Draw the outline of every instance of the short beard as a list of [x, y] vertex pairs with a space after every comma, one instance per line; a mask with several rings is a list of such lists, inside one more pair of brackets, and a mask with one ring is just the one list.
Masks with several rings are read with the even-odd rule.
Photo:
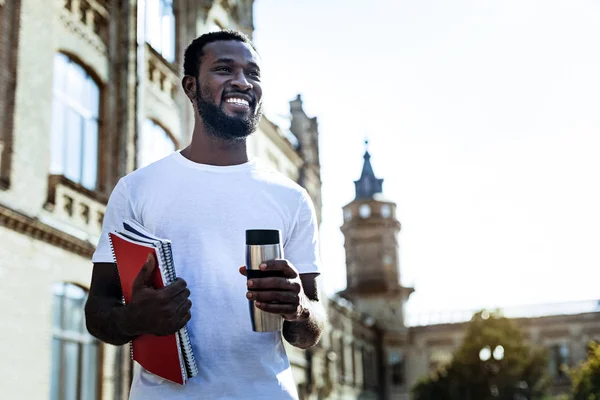
[[199, 81], [197, 80], [196, 102], [198, 108], [198, 112], [208, 133], [215, 137], [225, 141], [244, 141], [246, 137], [255, 132], [257, 128], [262, 115], [262, 104], [251, 106], [251, 111], [256, 111], [248, 117], [232, 117], [228, 115], [218, 106], [209, 100], [205, 100], [211, 98], [209, 91], [199, 85]]

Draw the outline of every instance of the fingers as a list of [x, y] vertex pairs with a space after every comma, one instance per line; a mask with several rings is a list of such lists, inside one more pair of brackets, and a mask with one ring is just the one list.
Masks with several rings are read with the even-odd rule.
[[175, 314], [175, 319], [179, 319], [186, 313], [188, 313], [191, 309], [192, 305], [192, 301], [188, 299], [186, 299], [179, 304]]
[[279, 277], [269, 277], [267, 278], [261, 278], [251, 279], [247, 281], [247, 285], [250, 290], [264, 291], [268, 290], [289, 291], [293, 292], [296, 294], [300, 293], [302, 288], [300, 283], [295, 280], [291, 280]]
[[299, 304], [299, 297], [297, 293], [286, 291], [268, 291], [264, 292], [248, 292], [246, 297], [251, 300], [254, 300], [260, 302], [273, 302], [277, 303], [294, 304], [296, 305]]
[[189, 311], [183, 315], [184, 316], [180, 318], [177, 324], [177, 330], [181, 329], [182, 328], [190, 321], [191, 317], [191, 313]]
[[298, 276], [298, 272], [289, 261], [282, 259], [273, 260], [267, 261], [261, 264], [260, 269], [264, 271], [278, 271], [282, 272], [285, 277], [294, 279]]
[[174, 282], [169, 285], [159, 289], [159, 292], [162, 292], [166, 297], [170, 298], [174, 298], [182, 292], [186, 290], [187, 286], [187, 282], [181, 278], [177, 278]]
[[177, 310], [176, 314], [170, 319], [175, 322], [175, 328], [178, 330], [182, 328], [191, 318], [191, 310], [192, 304], [191, 300], [187, 299], [181, 304]]
[[262, 310], [271, 313], [285, 315], [296, 315], [300, 314], [300, 310], [301, 306], [299, 305], [285, 304], [273, 304], [269, 303], [255, 302], [255, 305]]
[[156, 266], [156, 261], [154, 256], [151, 252], [148, 256], [146, 261], [142, 267], [140, 271], [136, 277], [133, 283], [133, 288], [144, 286], [152, 286], [152, 273]]
[[190, 294], [190, 293], [189, 289], [185, 288], [185, 289], [178, 293], [176, 296], [172, 297], [172, 301], [176, 304], [179, 305], [183, 303], [189, 298]]
[[164, 336], [175, 333], [182, 328], [190, 321], [191, 317], [191, 313], [188, 309], [188, 311], [177, 314], [165, 321], [163, 321], [161, 328], [157, 330], [154, 334], [160, 336]]

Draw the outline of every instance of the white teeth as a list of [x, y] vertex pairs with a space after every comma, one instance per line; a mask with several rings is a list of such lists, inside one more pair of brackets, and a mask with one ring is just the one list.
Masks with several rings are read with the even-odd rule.
[[226, 100], [226, 102], [230, 103], [241, 104], [239, 105], [249, 106], [249, 102], [247, 100], [238, 98], [230, 98]]

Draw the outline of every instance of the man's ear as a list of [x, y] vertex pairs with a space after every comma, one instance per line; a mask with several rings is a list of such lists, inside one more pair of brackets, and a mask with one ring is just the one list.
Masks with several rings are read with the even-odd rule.
[[182, 79], [182, 87], [186, 95], [190, 100], [193, 104], [193, 102], [196, 96], [196, 89], [197, 91], [196, 84], [197, 80], [193, 77], [188, 75], [185, 75]]

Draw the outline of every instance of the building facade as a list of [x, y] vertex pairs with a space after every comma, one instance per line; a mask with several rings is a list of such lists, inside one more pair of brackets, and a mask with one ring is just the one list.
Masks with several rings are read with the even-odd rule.
[[[405, 305], [414, 289], [401, 285], [398, 246], [398, 236], [401, 226], [396, 217], [396, 204], [382, 195], [383, 180], [376, 177], [371, 166], [370, 155], [366, 150], [361, 176], [355, 183], [356, 198], [342, 209], [344, 220], [341, 229], [345, 237], [347, 288], [328, 300], [329, 324], [324, 338], [317, 348], [310, 350], [307, 384], [299, 387], [304, 399], [411, 399], [410, 390], [418, 381], [452, 360], [452, 356], [462, 342], [468, 322], [476, 310], [462, 312], [426, 315], [405, 315]], [[588, 342], [600, 340], [600, 300], [584, 302], [503, 309], [503, 314], [514, 319], [528, 341], [547, 347], [549, 355], [548, 370], [553, 379], [552, 390], [554, 394], [567, 393], [571, 387], [565, 368], [575, 366], [586, 358]]]
[[[116, 347], [97, 342], [85, 329], [83, 310], [91, 274], [90, 258], [98, 239], [107, 199], [118, 178], [187, 144], [193, 125], [192, 111], [180, 88], [183, 49], [194, 38], [207, 31], [232, 28], [252, 35], [252, 0], [51, 0], [40, 6], [39, 0], [0, 0], [0, 239], [0, 298], [2, 320], [9, 329], [0, 329], [0, 397], [24, 399], [126, 399], [132, 374], [127, 346]], [[382, 180], [375, 177], [367, 152], [361, 177], [355, 182], [356, 198], [343, 208], [348, 288], [332, 298], [321, 296], [330, 319], [320, 344], [306, 351], [286, 346], [301, 399], [407, 399], [415, 381], [449, 358], [462, 339], [466, 318], [414, 321], [405, 316], [405, 306], [413, 289], [401, 285], [398, 248], [399, 223], [394, 202], [382, 197]], [[291, 125], [289, 131], [264, 117], [257, 133], [247, 140], [250, 151], [308, 189], [320, 219], [321, 189], [317, 120], [305, 114], [300, 96], [290, 102]], [[556, 391], [566, 386], [560, 365], [574, 364], [585, 356], [586, 342], [600, 339], [600, 313], [591, 308], [586, 312], [568, 310], [560, 314], [555, 307], [541, 317], [517, 319], [532, 341], [545, 344], [552, 351], [550, 369], [556, 376]]]
[[[180, 87], [184, 48], [199, 35], [212, 30], [233, 29], [253, 35], [252, 0], [49, 0], [0, 0], [0, 238], [0, 299], [2, 319], [8, 328], [0, 332], [0, 397], [19, 399], [126, 399], [131, 377], [131, 363], [127, 346], [116, 347], [100, 343], [86, 331], [83, 311], [92, 268], [90, 259], [99, 237], [107, 199], [119, 178], [188, 144], [193, 125], [192, 110]], [[300, 97], [290, 102], [291, 130], [276, 125], [264, 116], [257, 131], [248, 141], [249, 151], [308, 188], [315, 203], [320, 205], [320, 182], [317, 123], [303, 112]]]

